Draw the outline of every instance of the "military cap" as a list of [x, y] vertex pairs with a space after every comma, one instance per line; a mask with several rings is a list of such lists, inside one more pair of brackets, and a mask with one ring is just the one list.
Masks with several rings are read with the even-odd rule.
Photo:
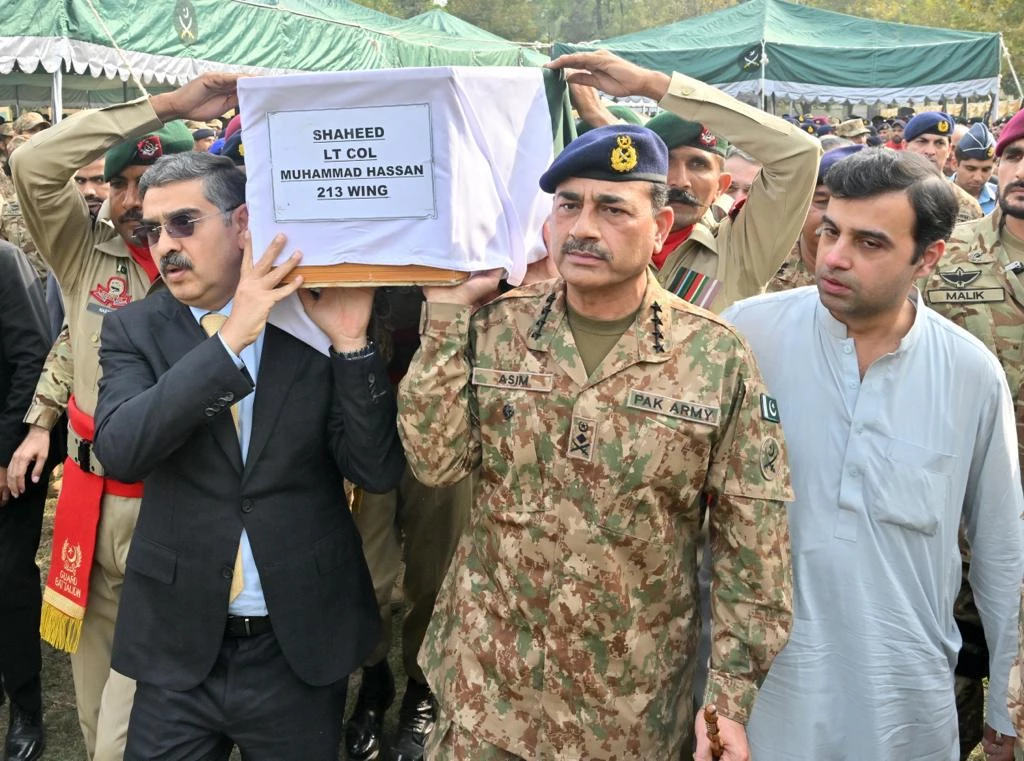
[[237, 114], [228, 122], [224, 130], [223, 136], [226, 138], [231, 136], [236, 131], [241, 129], [241, 118], [240, 114]]
[[25, 134], [47, 128], [51, 126], [49, 121], [39, 113], [33, 111], [29, 111], [24, 113], [15, 120], [13, 127], [16, 134]]
[[829, 124], [819, 124], [816, 128], [814, 133], [818, 138], [833, 134], [836, 130]]
[[540, 187], [544, 191], [552, 194], [565, 179], [573, 177], [611, 181], [645, 181], [665, 183], [667, 179], [668, 165], [668, 149], [660, 137], [653, 131], [645, 127], [629, 124], [604, 126], [592, 130], [570, 142], [540, 178]]
[[245, 166], [245, 160], [244, 158], [245, 154], [241, 129], [234, 132], [231, 136], [225, 139], [219, 151], [219, 155], [228, 157], [237, 166]]
[[14, 135], [14, 131], [12, 123], [4, 123], [0, 125], [0, 137], [10, 137]]
[[908, 143], [923, 134], [933, 134], [950, 138], [956, 123], [948, 113], [936, 111], [930, 111], [915, 115], [906, 125], [904, 129], [904, 138]]
[[892, 128], [896, 128], [905, 129], [906, 125], [906, 121], [897, 117], [896, 119], [891, 120], [890, 125]]
[[872, 134], [867, 137], [865, 145], [869, 147], [877, 147], [885, 144], [884, 138], [876, 134]]
[[841, 146], [825, 152], [820, 159], [819, 170], [817, 182], [818, 185], [824, 184], [826, 175], [833, 166], [840, 161], [865, 149], [867, 146], [859, 144]]
[[835, 129], [835, 134], [841, 137], [847, 138], [851, 138], [863, 135], [870, 134], [870, 130], [865, 125], [861, 118], [854, 118], [840, 123]]
[[[626, 106], [618, 105], [612, 105], [607, 107], [610, 113], [622, 122], [630, 124], [642, 125], [644, 121], [634, 110]], [[577, 131], [577, 135], [581, 135], [593, 129], [594, 127], [582, 119], [578, 119], [576, 123]]]
[[1001, 130], [1000, 134], [996, 147], [995, 154], [997, 157], [1001, 156], [1006, 146], [1023, 138], [1024, 138], [1024, 109], [1016, 113], [1005, 125]]
[[214, 130], [207, 128], [200, 128], [193, 130], [192, 135], [193, 139], [197, 141], [201, 139], [209, 138], [215, 136]]
[[192, 134], [182, 121], [173, 121], [166, 124], [158, 131], [125, 141], [113, 147], [105, 155], [104, 180], [108, 181], [119, 174], [126, 167], [132, 165], [151, 165], [164, 155], [192, 151], [195, 144]]
[[984, 123], [974, 123], [961, 139], [957, 147], [956, 154], [958, 159], [988, 160], [995, 158], [995, 138]]
[[654, 132], [662, 139], [669, 150], [684, 146], [692, 147], [718, 154], [724, 157], [728, 149], [728, 141], [718, 137], [708, 130], [701, 123], [685, 120], [667, 111], [659, 114], [648, 121], [646, 127]]

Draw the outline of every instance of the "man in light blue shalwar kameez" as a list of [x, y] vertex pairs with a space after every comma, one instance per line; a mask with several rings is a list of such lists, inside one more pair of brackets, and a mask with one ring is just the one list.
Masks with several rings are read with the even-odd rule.
[[[959, 758], [953, 672], [960, 644], [952, 606], [960, 585], [959, 528], [962, 516], [974, 554], [970, 572], [989, 647], [991, 672], [986, 733], [989, 742], [1013, 733], [1006, 707], [1007, 677], [1014, 652], [1022, 563], [1021, 514], [1024, 510], [1012, 404], [1001, 366], [979, 341], [926, 307], [912, 283], [936, 265], [954, 224], [958, 204], [948, 186], [914, 154], [866, 150], [836, 164], [826, 179], [832, 194], [820, 233], [816, 286], [742, 300], [723, 314], [750, 341], [771, 394], [775, 394], [790, 457], [795, 497], [789, 512], [794, 568], [794, 626], [789, 643], [777, 657], [758, 696], [747, 730], [753, 760], [760, 761], [955, 761]], [[991, 759], [1012, 759], [1012, 738], [1006, 738]], [[775, 400], [765, 399], [762, 414], [776, 414]]]

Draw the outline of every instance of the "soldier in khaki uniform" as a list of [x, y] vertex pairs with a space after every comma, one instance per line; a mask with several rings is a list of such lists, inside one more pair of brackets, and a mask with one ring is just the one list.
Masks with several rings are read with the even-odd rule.
[[[193, 140], [184, 125], [164, 126], [147, 99], [96, 111], [81, 112], [34, 137], [12, 157], [13, 178], [27, 229], [58, 279], [65, 298], [71, 350], [70, 363], [58, 347], [45, 368], [26, 420], [33, 425], [20, 451], [22, 482], [29, 462], [35, 461], [66, 397], [69, 370], [73, 395], [69, 410], [76, 431], [69, 428], [69, 454], [55, 526], [54, 556], [44, 597], [42, 634], [50, 643], [70, 651], [80, 723], [90, 759], [121, 759], [135, 684], [110, 670], [110, 650], [128, 546], [138, 513], [141, 485], [120, 483], [103, 477], [103, 467], [91, 453], [90, 426], [97, 395], [99, 334], [103, 314], [143, 297], [158, 274], [147, 248], [128, 243], [141, 214], [136, 185], [146, 167], [162, 154], [192, 149]], [[108, 152], [104, 175], [110, 182], [111, 220], [94, 220], [72, 179], [76, 170]], [[56, 579], [69, 573], [75, 580], [69, 597], [60, 593]], [[82, 562], [93, 551], [91, 564]], [[95, 494], [96, 503], [83, 494]]]
[[766, 293], [782, 291], [816, 284], [815, 269], [818, 241], [818, 231], [831, 194], [825, 182], [825, 176], [836, 162], [863, 149], [864, 145], [856, 144], [833, 149], [824, 153], [821, 159], [817, 183], [801, 232], [790, 254], [764, 289]]
[[[928, 305], [977, 337], [996, 355], [1006, 375], [1014, 404], [1021, 464], [1024, 468], [1024, 329], [1024, 184], [1024, 112], [1019, 112], [1004, 129], [996, 147], [999, 202], [995, 210], [986, 217], [958, 225], [946, 249], [947, 253], [921, 288]], [[955, 611], [963, 642], [957, 669], [956, 685], [962, 759], [966, 759], [977, 744], [983, 740], [984, 714], [984, 688], [982, 680], [987, 674], [987, 649], [979, 615], [967, 577], [970, 566], [970, 548], [961, 540], [963, 559], [963, 580]]]
[[[670, 151], [669, 185], [674, 217], [672, 232], [655, 256], [659, 283], [682, 298], [717, 313], [739, 299], [758, 294], [777, 271], [797, 239], [814, 189], [821, 147], [816, 140], [793, 125], [743, 103], [715, 88], [676, 72], [667, 92], [658, 98], [660, 107], [672, 113], [659, 115], [646, 124], [664, 139]], [[594, 86], [612, 96], [650, 95], [632, 91], [616, 78], [618, 72], [637, 68], [605, 51], [564, 55], [549, 65], [588, 71], [590, 76], [575, 75], [578, 83]], [[723, 170], [726, 139], [762, 164], [742, 208], [718, 222], [714, 208], [716, 199], [728, 188], [732, 178]]]
[[[474, 277], [458, 288], [429, 288], [421, 325], [421, 346], [399, 391], [399, 425], [412, 471], [432, 486], [454, 483], [478, 467], [470, 520], [439, 596], [419, 660], [441, 705], [441, 720], [428, 748], [428, 759], [675, 759], [692, 725], [691, 683], [697, 634], [696, 555], [702, 514], [709, 509], [716, 584], [713, 601], [715, 636], [707, 699], [718, 706], [726, 760], [748, 758], [743, 727], [761, 680], [786, 639], [791, 619], [789, 543], [784, 501], [791, 498], [781, 430], [747, 347], [726, 323], [666, 292], [648, 272], [649, 257], [663, 242], [673, 219], [666, 202], [667, 148], [651, 131], [628, 124], [597, 128], [567, 146], [541, 179], [541, 188], [556, 195], [549, 225], [549, 251], [563, 277], [515, 289], [472, 314], [471, 304], [494, 287], [494, 277]], [[669, 77], [637, 69], [651, 94], [665, 95]], [[710, 759], [709, 742], [700, 733], [697, 758]]]

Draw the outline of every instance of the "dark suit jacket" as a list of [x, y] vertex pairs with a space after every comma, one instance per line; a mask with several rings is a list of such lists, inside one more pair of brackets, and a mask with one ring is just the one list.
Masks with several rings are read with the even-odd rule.
[[0, 467], [7, 467], [11, 457], [25, 435], [27, 427], [22, 421], [31, 402], [37, 382], [50, 346], [49, 331], [41, 283], [22, 252], [12, 245], [0, 239]]
[[237, 369], [218, 337], [207, 338], [186, 306], [164, 290], [104, 317], [100, 355], [102, 373], [96, 417], [95, 450], [110, 476], [123, 481], [143, 480], [145, 492], [129, 556], [113, 648], [113, 668], [133, 678], [173, 690], [191, 689], [211, 671], [223, 637], [232, 569], [242, 527], [247, 530], [276, 636], [286, 659], [300, 679], [315, 686], [336, 682], [356, 668], [377, 642], [379, 615], [360, 540], [344, 498], [342, 477], [377, 493], [396, 487], [405, 463], [395, 425], [396, 400], [380, 357], [351, 360], [326, 356], [268, 324], [257, 383], [250, 447], [244, 468], [229, 406], [254, 390], [248, 374]]

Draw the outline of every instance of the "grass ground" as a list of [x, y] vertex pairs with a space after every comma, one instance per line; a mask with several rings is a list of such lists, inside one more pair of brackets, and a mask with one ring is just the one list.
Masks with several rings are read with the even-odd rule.
[[[47, 734], [47, 749], [43, 757], [49, 761], [82, 761], [86, 758], [84, 745], [78, 724], [70, 665], [67, 654], [55, 650], [43, 643], [43, 680], [44, 718]], [[48, 566], [52, 537], [54, 498], [48, 502], [38, 557], [39, 567], [45, 570]], [[400, 691], [405, 688], [405, 675], [400, 656], [401, 648], [396, 636], [389, 659]], [[397, 728], [397, 708], [401, 698], [399, 694], [387, 717], [385, 725], [385, 736], [389, 739], [393, 737]], [[346, 717], [351, 710], [359, 684], [359, 678], [354, 676], [350, 682], [349, 697]], [[0, 708], [0, 727], [7, 728], [7, 704]], [[984, 756], [979, 747], [969, 761], [984, 761]], [[392, 628], [397, 636], [401, 627], [397, 625]], [[342, 751], [340, 759], [344, 761], [346, 754]], [[238, 758], [237, 753], [232, 757], [233, 761]]]

